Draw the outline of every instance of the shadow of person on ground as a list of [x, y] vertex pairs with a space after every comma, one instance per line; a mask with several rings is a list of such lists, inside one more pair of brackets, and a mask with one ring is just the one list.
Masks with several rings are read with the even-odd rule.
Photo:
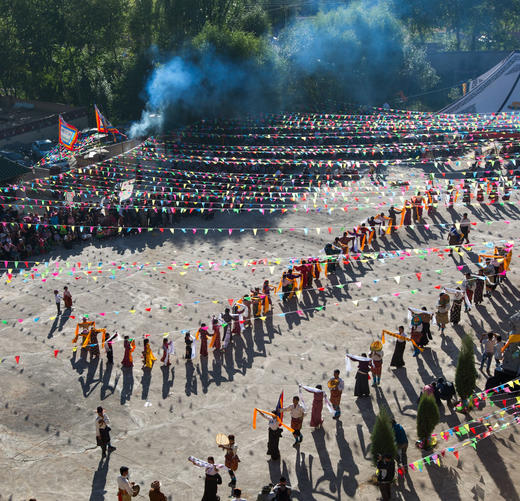
[[185, 365], [186, 373], [185, 392], [188, 397], [192, 394], [197, 394], [197, 380], [195, 376], [195, 369], [191, 360], [186, 360]]
[[141, 400], [147, 400], [149, 392], [151, 381], [151, 377], [152, 369], [148, 367], [144, 367], [142, 370], [142, 376], [141, 381], [142, 391]]
[[359, 473], [359, 470], [354, 460], [354, 458], [348, 442], [345, 438], [342, 422], [338, 419], [336, 422], [336, 439], [340, 456], [340, 458], [337, 464], [337, 470], [336, 477], [337, 481], [338, 499], [340, 498], [342, 486], [348, 497], [354, 497], [356, 493], [359, 484], [356, 477]]
[[100, 376], [102, 379], [102, 386], [100, 390], [100, 399], [103, 400], [107, 398], [114, 393], [118, 383], [120, 377], [120, 373], [118, 372], [114, 380], [114, 384], [110, 386], [110, 381], [113, 368], [113, 364], [107, 364], [106, 370], [102, 374], [102, 369], [100, 369]]
[[161, 370], [163, 375], [162, 394], [162, 399], [166, 399], [169, 395], [174, 383], [175, 369], [173, 366], [171, 369], [171, 380], [169, 379], [170, 371], [170, 366], [165, 365], [161, 365]]
[[105, 489], [106, 483], [106, 479], [109, 469], [110, 454], [104, 459], [100, 459], [97, 470], [95, 472], [92, 481], [92, 486], [89, 501], [104, 501], [107, 490]]
[[133, 372], [133, 367], [122, 367], [121, 369], [123, 377], [122, 382], [121, 398], [120, 401], [123, 406], [126, 402], [130, 400], [133, 392], [134, 381]]

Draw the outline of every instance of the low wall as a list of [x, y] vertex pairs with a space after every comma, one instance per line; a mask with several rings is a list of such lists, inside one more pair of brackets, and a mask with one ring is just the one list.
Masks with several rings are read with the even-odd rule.
[[[10, 143], [30, 143], [37, 140], [44, 139], [49, 139], [57, 141], [58, 137], [58, 114], [54, 116], [12, 128], [0, 131], [0, 147], [4, 146]], [[88, 118], [84, 109], [63, 114], [63, 118], [80, 130], [88, 127]]]

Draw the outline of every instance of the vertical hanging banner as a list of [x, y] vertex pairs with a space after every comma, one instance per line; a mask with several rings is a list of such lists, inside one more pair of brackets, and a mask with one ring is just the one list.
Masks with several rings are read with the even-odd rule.
[[63, 145], [67, 150], [73, 150], [76, 142], [78, 138], [78, 129], [64, 121], [61, 115], [59, 117], [59, 143]]
[[94, 105], [96, 121], [97, 128], [99, 133], [104, 133], [119, 134], [125, 137], [127, 137], [119, 131], [119, 130], [112, 126], [108, 120], [103, 116], [96, 105]]

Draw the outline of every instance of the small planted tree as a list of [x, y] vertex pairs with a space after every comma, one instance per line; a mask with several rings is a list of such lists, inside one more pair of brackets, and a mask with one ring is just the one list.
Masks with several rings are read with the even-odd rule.
[[469, 408], [468, 399], [473, 393], [475, 389], [477, 376], [478, 376], [475, 366], [474, 344], [472, 338], [466, 334], [462, 340], [462, 344], [457, 363], [455, 381], [456, 390], [461, 399], [463, 409], [466, 410]]
[[440, 416], [438, 407], [434, 397], [432, 395], [422, 394], [419, 403], [417, 413], [417, 434], [423, 449], [429, 449], [431, 444], [430, 441], [432, 432], [439, 421]]
[[371, 433], [371, 454], [373, 463], [376, 464], [378, 459], [378, 455], [390, 454], [393, 458], [397, 457], [397, 449], [390, 415], [386, 408], [382, 407], [378, 415], [377, 415], [375, 424]]

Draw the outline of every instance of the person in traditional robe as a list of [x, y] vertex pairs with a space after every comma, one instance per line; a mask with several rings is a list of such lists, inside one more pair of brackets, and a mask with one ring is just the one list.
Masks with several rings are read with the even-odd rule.
[[163, 353], [161, 359], [161, 361], [165, 367], [171, 365], [170, 358], [170, 354], [174, 353], [173, 352], [173, 341], [168, 339], [168, 337], [164, 337], [162, 347]]
[[321, 385], [316, 385], [316, 389], [321, 390], [320, 392], [313, 392], [313, 400], [311, 414], [310, 426], [316, 429], [320, 427], [323, 422], [322, 413], [324, 396], [324, 392]]
[[[282, 435], [283, 430], [278, 419], [272, 417], [269, 419], [268, 430], [268, 437], [267, 454], [271, 456], [271, 461], [276, 461], [280, 459], [279, 442], [280, 438]], [[276, 410], [271, 412], [276, 415]]]
[[[477, 305], [481, 304], [483, 301], [484, 293], [484, 289], [487, 279], [484, 274], [484, 269], [480, 269], [476, 278], [475, 276], [475, 286], [473, 300], [474, 304]], [[481, 276], [483, 278], [477, 278]]]
[[456, 325], [460, 322], [461, 318], [461, 312], [462, 304], [464, 301], [464, 292], [458, 286], [456, 294], [455, 292], [450, 312], [450, 322]]
[[[302, 259], [300, 265], [294, 267], [294, 269], [300, 273], [302, 277], [303, 287], [304, 289], [308, 287], [309, 277], [310, 273], [311, 275], [311, 270], [307, 263], [305, 259]], [[311, 277], [311, 282], [312, 280], [312, 275]]]
[[437, 210], [438, 196], [437, 192], [435, 189], [431, 189], [426, 193], [428, 194], [429, 202], [427, 209], [427, 213], [428, 217], [431, 217], [436, 214]]
[[289, 298], [294, 290], [295, 286], [295, 280], [301, 276], [295, 273], [291, 270], [287, 270], [289, 271], [284, 272], [282, 278], [282, 289], [283, 293], [282, 300], [284, 304]]
[[208, 345], [207, 341], [208, 335], [208, 331], [205, 323], [202, 323], [200, 329], [199, 328], [200, 342], [200, 356], [203, 357], [207, 357], [208, 355]]
[[372, 363], [372, 359], [368, 357], [366, 353], [362, 353], [361, 356], [363, 360], [356, 360], [356, 358], [349, 356], [350, 359], [358, 362], [358, 368], [355, 377], [356, 381], [354, 389], [354, 396], [359, 397], [366, 397], [370, 396], [369, 381], [369, 374], [371, 369]]
[[211, 456], [207, 458], [207, 462], [212, 465], [205, 468], [205, 477], [204, 490], [203, 497], [201, 501], [218, 501], [221, 499], [217, 494], [218, 490], [218, 486], [222, 484], [222, 477], [220, 476], [218, 468], [214, 466], [214, 458]]
[[406, 227], [412, 224], [412, 210], [413, 208], [411, 203], [407, 201], [405, 205], [403, 210], [405, 211], [403, 223]]
[[371, 351], [369, 356], [372, 360], [372, 365], [371, 369], [374, 380], [372, 385], [375, 387], [379, 385], [381, 379], [383, 360], [383, 355], [382, 344], [378, 341], [371, 344]]
[[165, 495], [161, 490], [161, 485], [160, 481], [156, 480], [151, 483], [151, 487], [149, 491], [149, 500], [152, 501], [167, 501], [167, 497]]
[[134, 483], [129, 481], [129, 468], [124, 466], [120, 467], [120, 475], [117, 479], [118, 491], [118, 501], [131, 501], [133, 494], [133, 489]]
[[430, 326], [433, 315], [428, 312], [426, 307], [424, 305], [421, 312], [419, 315], [421, 319], [422, 331], [422, 335], [419, 344], [419, 346], [423, 347], [429, 344], [429, 342], [432, 338]]
[[117, 332], [110, 337], [109, 336], [105, 344], [105, 348], [107, 359], [107, 364], [113, 364], [113, 344], [117, 338], [118, 337], [118, 333]]
[[250, 297], [251, 299], [253, 318], [257, 318], [261, 316], [262, 308], [262, 295], [259, 287], [255, 287], [253, 291], [252, 289], [251, 291]]
[[[276, 287], [271, 286], [269, 282], [269, 280], [265, 280], [262, 287], [262, 292], [263, 296], [262, 298], [263, 306], [263, 310], [264, 316], [271, 308], [272, 310], [272, 300], [270, 294], [275, 288]], [[305, 284], [305, 278], [303, 283]]]
[[109, 453], [117, 449], [111, 445], [110, 431], [111, 431], [110, 425], [110, 421], [104, 409], [100, 406], [101, 407], [97, 407], [97, 414], [95, 419], [96, 433], [96, 439], [97, 445], [101, 447], [102, 451], [102, 458], [106, 458], [107, 446]]
[[187, 360], [191, 360], [192, 356], [192, 351], [193, 339], [190, 333], [191, 332], [186, 332], [184, 342], [185, 340], [185, 359]]
[[441, 293], [438, 300], [436, 316], [436, 320], [441, 330], [441, 335], [444, 335], [444, 330], [449, 321], [449, 314], [448, 316], [450, 299], [449, 295], [445, 293]]
[[156, 357], [154, 356], [150, 346], [149, 339], [144, 339], [143, 342], [143, 350], [142, 354], [143, 360], [143, 368], [147, 368], [151, 369], [153, 366], [154, 361], [156, 361]]
[[72, 309], [72, 303], [73, 305], [71, 293], [69, 291], [67, 286], [64, 287], [63, 298], [65, 309], [70, 310]]
[[413, 357], [417, 357], [421, 352], [419, 348], [421, 340], [423, 336], [422, 331], [422, 323], [421, 316], [417, 314], [413, 314], [411, 322], [411, 338], [413, 342], [413, 346], [414, 350]]
[[238, 468], [240, 460], [238, 456], [237, 451], [238, 447], [235, 442], [235, 436], [231, 434], [232, 435], [228, 435], [228, 445], [219, 445], [219, 447], [225, 450], [225, 465], [229, 470], [230, 480], [229, 487], [235, 487], [237, 482], [235, 472]]
[[450, 247], [449, 255], [453, 257], [453, 246], [456, 246], [462, 243], [462, 235], [457, 229], [455, 225], [453, 225], [448, 234], [448, 243]]
[[95, 329], [91, 329], [90, 334], [90, 339], [89, 343], [88, 348], [90, 352], [90, 359], [99, 358], [100, 354], [99, 339], [98, 341], [97, 330]]
[[[471, 276], [473, 275], [469, 272], [465, 274], [465, 279], [463, 282], [463, 287], [465, 291], [469, 303], [471, 304], [473, 300], [474, 292], [475, 292], [477, 279]], [[468, 305], [465, 305], [465, 309], [466, 313], [469, 310]]]
[[223, 328], [223, 349], [227, 349], [227, 347], [231, 344], [232, 340], [233, 326], [233, 318], [239, 319], [239, 315], [235, 313], [231, 313], [229, 308], [226, 308], [224, 314], [222, 314]]
[[415, 210], [415, 214], [417, 222], [420, 222], [422, 218], [423, 214], [423, 206], [424, 200], [420, 192], [419, 191], [415, 197], [413, 197], [413, 205]]
[[214, 350], [215, 351], [219, 351], [221, 348], [221, 340], [220, 327], [218, 319], [214, 316], [212, 319], [212, 333], [213, 335], [211, 343]]
[[397, 214], [401, 214], [402, 210], [396, 210], [394, 206], [390, 206], [388, 213], [390, 229], [390, 233], [392, 233], [396, 231], [397, 230], [397, 226], [396, 222]]
[[[404, 358], [403, 357], [406, 344], [406, 340], [397, 338], [396, 339], [394, 350], [390, 364], [393, 367], [400, 368], [405, 366]], [[405, 333], [404, 326], [399, 326], [399, 330], [398, 332], [400, 336], [406, 337]]]
[[299, 396], [294, 396], [292, 404], [282, 409], [283, 412], [290, 412], [291, 418], [291, 423], [290, 427], [294, 430], [292, 435], [295, 437], [295, 441], [294, 446], [302, 442], [304, 436], [301, 434], [301, 430], [303, 423], [303, 419], [305, 414], [305, 410], [299, 402], [300, 402]]
[[344, 381], [339, 377], [340, 373], [339, 369], [336, 369], [333, 374], [333, 377], [329, 380], [327, 385], [330, 390], [330, 402], [334, 408], [335, 412], [333, 419], [339, 419], [341, 412], [340, 406], [341, 400], [342, 392], [344, 388]]
[[131, 339], [130, 341], [129, 336], [124, 336], [124, 357], [122, 361], [122, 366], [125, 367], [133, 367], [133, 358], [132, 354], [135, 349], [135, 340]]
[[483, 270], [484, 274], [486, 277], [485, 285], [486, 283], [486, 292], [485, 297], [490, 297], [492, 293], [496, 286], [496, 281], [495, 268], [490, 258], [487, 258]]

